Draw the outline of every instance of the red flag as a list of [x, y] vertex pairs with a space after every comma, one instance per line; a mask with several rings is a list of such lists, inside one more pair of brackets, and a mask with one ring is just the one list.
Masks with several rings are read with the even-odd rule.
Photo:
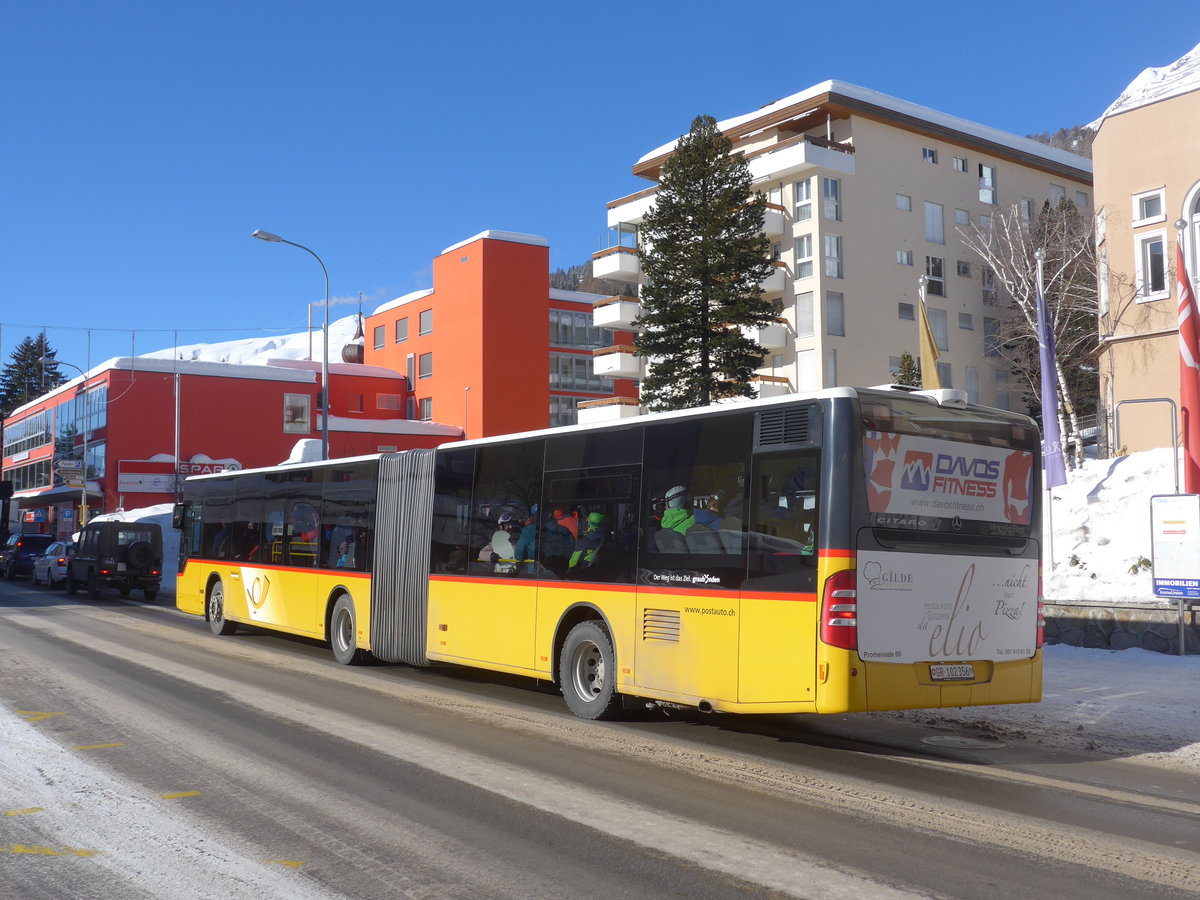
[[1180, 394], [1185, 455], [1184, 468], [1185, 493], [1200, 493], [1200, 343], [1197, 330], [1200, 326], [1195, 299], [1185, 266], [1182, 241], [1177, 241], [1177, 279], [1180, 362]]

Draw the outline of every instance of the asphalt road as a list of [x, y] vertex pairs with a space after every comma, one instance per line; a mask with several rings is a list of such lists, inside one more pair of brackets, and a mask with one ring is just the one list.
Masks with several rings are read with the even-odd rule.
[[879, 717], [753, 717], [641, 714], [619, 723], [589, 723], [570, 716], [553, 685], [446, 667], [421, 670], [399, 665], [337, 666], [322, 644], [259, 632], [214, 638], [204, 622], [165, 606], [123, 601], [114, 593], [95, 603], [19, 582], [0, 584], [0, 699], [15, 735], [0, 743], [0, 898], [176, 897], [468, 897], [981, 897], [1132, 898], [1200, 895], [1200, 798], [1193, 778], [1116, 759], [1061, 754], [1015, 741], [949, 733]]

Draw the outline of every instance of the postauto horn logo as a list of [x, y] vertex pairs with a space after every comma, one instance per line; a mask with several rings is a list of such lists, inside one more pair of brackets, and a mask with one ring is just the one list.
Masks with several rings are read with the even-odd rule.
[[901, 471], [901, 489], [915, 491], [928, 491], [930, 486], [930, 479], [933, 466], [933, 453], [913, 451], [911, 450], [906, 452]]

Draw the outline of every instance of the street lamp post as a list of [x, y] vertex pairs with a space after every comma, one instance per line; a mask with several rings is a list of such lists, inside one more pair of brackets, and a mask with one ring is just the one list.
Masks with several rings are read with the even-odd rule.
[[329, 404], [329, 377], [328, 373], [329, 357], [329, 276], [324, 263], [314, 251], [303, 245], [285, 239], [277, 235], [258, 229], [252, 232], [252, 236], [263, 241], [283, 243], [302, 249], [314, 257], [322, 268], [325, 285], [321, 400], [322, 422], [322, 449], [321, 458], [326, 461], [329, 457], [328, 434]]
[[82, 379], [81, 385], [83, 404], [83, 424], [81, 429], [82, 441], [82, 454], [80, 520], [77, 525], [81, 528], [87, 524], [88, 510], [87, 490], [88, 474], [87, 454], [88, 450], [89, 405], [88, 401], [89, 393], [87, 386], [87, 375], [79, 366], [46, 356], [40, 360], [43, 364], [51, 362], [69, 366], [79, 372]]

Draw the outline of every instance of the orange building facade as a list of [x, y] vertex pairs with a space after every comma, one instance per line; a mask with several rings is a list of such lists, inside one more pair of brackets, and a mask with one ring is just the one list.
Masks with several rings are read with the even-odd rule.
[[382, 305], [366, 318], [364, 362], [406, 374], [412, 387], [408, 417], [458, 426], [470, 437], [482, 437], [575, 423], [577, 402], [615, 397], [637, 397], [636, 382], [626, 379], [611, 380], [594, 374], [592, 350], [632, 339], [629, 334], [594, 327], [591, 316], [593, 302], [604, 299], [599, 295], [549, 288], [549, 247], [544, 237], [489, 230], [448, 248], [433, 260], [433, 288], [414, 292]]
[[[322, 424], [319, 405], [321, 362], [302, 360], [272, 360], [268, 365], [245, 365], [139, 357], [112, 359], [16, 410], [4, 423], [3, 479], [13, 487], [9, 518], [1, 524], [11, 530], [69, 535], [78, 529], [83, 510], [85, 464], [88, 516], [174, 501], [180, 481], [191, 474], [280, 464], [291, 456], [301, 440], [320, 441]], [[460, 428], [403, 420], [409, 394], [406, 380], [398, 373], [371, 365], [330, 364], [329, 456], [333, 458], [436, 445], [461, 438]]]

